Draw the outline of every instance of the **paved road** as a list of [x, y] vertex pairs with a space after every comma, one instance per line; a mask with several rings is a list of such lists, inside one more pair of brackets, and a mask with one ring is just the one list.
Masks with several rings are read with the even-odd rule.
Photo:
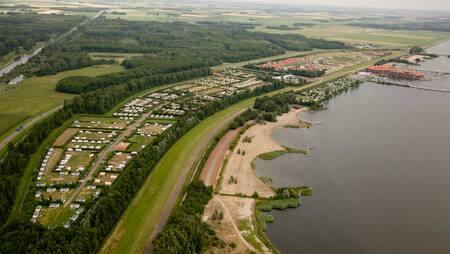
[[23, 132], [23, 131], [39, 121], [40, 120], [46, 117], [55, 112], [63, 107], [62, 105], [51, 110], [37, 116], [30, 118], [32, 119], [27, 120], [21, 125], [22, 127], [22, 129], [15, 131], [8, 136], [3, 140], [0, 143], [0, 150], [1, 150], [12, 140], [17, 136]]

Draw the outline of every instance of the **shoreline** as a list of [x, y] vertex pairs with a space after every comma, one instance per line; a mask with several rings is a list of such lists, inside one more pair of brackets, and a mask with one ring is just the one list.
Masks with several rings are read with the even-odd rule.
[[[228, 151], [227, 162], [221, 167], [223, 177], [222, 182], [217, 182], [219, 190], [213, 197], [206, 207], [202, 217], [202, 221], [206, 222], [212, 226], [218, 235], [227, 242], [232, 242], [236, 245], [231, 251], [239, 251], [239, 253], [250, 253], [254, 252], [263, 253], [279, 253], [265, 234], [261, 235], [264, 230], [256, 215], [261, 212], [257, 206], [258, 198], [264, 198], [268, 199], [276, 197], [275, 189], [260, 179], [256, 174], [253, 163], [260, 155], [275, 153], [280, 154], [294, 152], [299, 152], [296, 150], [292, 150], [279, 144], [273, 137], [274, 131], [282, 127], [286, 128], [291, 127], [300, 128], [309, 126], [307, 122], [303, 122], [299, 117], [299, 114], [307, 110], [304, 106], [301, 108], [292, 108], [289, 112], [277, 117], [277, 122], [267, 122], [263, 124], [256, 124], [247, 129], [239, 138], [239, 141], [232, 151]], [[221, 220], [213, 219], [218, 212], [223, 215]], [[221, 249], [211, 248], [212, 253], [221, 253]]]

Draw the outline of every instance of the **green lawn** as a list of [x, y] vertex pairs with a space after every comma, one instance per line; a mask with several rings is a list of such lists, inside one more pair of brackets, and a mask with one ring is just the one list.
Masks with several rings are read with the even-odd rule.
[[2, 120], [0, 126], [0, 134], [19, 123], [28, 117], [35, 116], [52, 109], [62, 104], [64, 100], [72, 97], [73, 95], [56, 92], [54, 89], [57, 82], [63, 78], [70, 76], [77, 75], [96, 76], [104, 74], [122, 71], [123, 67], [116, 65], [100, 65], [74, 70], [62, 72], [55, 75], [28, 78], [18, 85], [0, 85], [0, 116]]
[[3, 133], [9, 130], [17, 125], [17, 123], [24, 121], [26, 118], [27, 120], [27, 115], [23, 114], [5, 113], [0, 112], [0, 119], [2, 119], [2, 121], [0, 121], [0, 133]]
[[130, 140], [131, 144], [128, 148], [127, 151], [131, 152], [136, 151], [140, 151], [143, 149], [142, 145], [147, 145], [155, 138], [151, 137], [143, 136], [139, 135], [135, 135], [128, 139]]

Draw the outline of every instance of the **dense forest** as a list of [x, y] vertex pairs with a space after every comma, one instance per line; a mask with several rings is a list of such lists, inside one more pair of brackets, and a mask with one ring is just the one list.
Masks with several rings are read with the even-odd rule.
[[167, 23], [139, 21], [109, 20], [101, 17], [86, 26], [81, 27], [78, 32], [44, 50], [40, 56], [36, 56], [9, 76], [14, 78], [19, 71], [27, 76], [52, 74], [61, 71], [83, 67], [97, 63], [88, 55], [92, 52], [127, 53], [136, 53], [143, 54], [143, 56], [130, 58], [124, 61], [123, 65], [136, 73], [144, 73], [148, 68], [152, 69], [156, 66], [162, 66], [167, 69], [172, 66], [185, 66], [192, 64], [198, 67], [217, 65], [223, 62], [235, 62], [281, 54], [288, 50], [308, 51], [315, 48], [322, 49], [340, 49], [349, 47], [345, 43], [309, 38], [301, 35], [291, 34], [282, 35], [247, 31], [245, 27], [240, 24], [206, 22], [195, 24], [180, 22]]
[[84, 20], [86, 18], [81, 16], [51, 15], [25, 14], [10, 14], [6, 15], [0, 15], [0, 57], [7, 54], [12, 51], [20, 49], [30, 50], [35, 46], [37, 42], [41, 42], [46, 41], [55, 36], [69, 30]]
[[348, 25], [355, 26], [373, 28], [379, 29], [400, 30], [425, 30], [443, 32], [450, 32], [450, 21], [447, 20], [437, 21], [419, 22], [397, 23], [385, 23], [381, 24], [371, 23], [353, 23]]

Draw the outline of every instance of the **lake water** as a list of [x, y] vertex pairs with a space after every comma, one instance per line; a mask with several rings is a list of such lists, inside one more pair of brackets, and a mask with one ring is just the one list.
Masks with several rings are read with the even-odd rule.
[[[314, 188], [314, 195], [302, 198], [304, 203], [299, 208], [271, 212], [276, 221], [268, 226], [267, 235], [282, 253], [320, 253], [421, 254], [425, 253], [450, 254], [450, 93], [433, 92], [371, 83], [366, 83], [359, 88], [338, 96], [329, 101], [327, 110], [322, 111], [302, 113], [301, 118], [318, 124], [309, 129], [280, 129], [274, 132], [274, 138], [284, 145], [297, 148], [314, 147], [310, 155], [288, 154], [271, 161], [256, 160], [256, 171], [259, 176], [270, 176], [276, 186], [293, 186], [306, 185]], [[450, 69], [442, 70], [443, 63], [450, 65], [450, 58], [442, 57], [421, 64], [430, 69], [450, 72]], [[450, 54], [450, 43], [428, 50], [433, 53]], [[439, 81], [439, 85], [450, 89], [450, 79]], [[433, 86], [435, 81], [429, 81], [427, 85]]]

